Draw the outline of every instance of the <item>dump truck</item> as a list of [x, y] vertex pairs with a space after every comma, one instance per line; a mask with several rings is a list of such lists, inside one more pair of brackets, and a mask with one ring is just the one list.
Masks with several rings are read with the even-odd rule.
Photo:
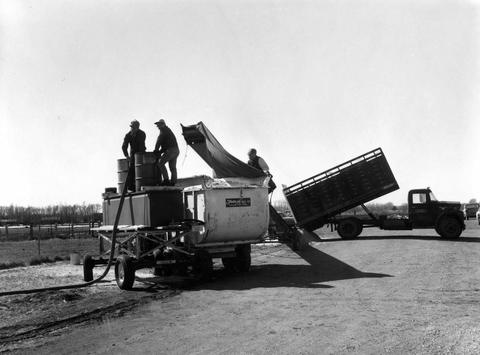
[[[410, 190], [408, 194], [408, 215], [375, 215], [366, 207], [365, 203], [399, 189], [399, 187], [381, 148], [377, 148], [335, 167], [283, 189], [283, 192], [295, 218], [297, 226], [308, 230], [313, 231], [327, 224], [331, 225], [343, 239], [352, 239], [361, 234], [364, 227], [375, 227], [385, 230], [411, 230], [419, 228], [433, 228], [441, 237], [450, 239], [459, 237], [465, 228], [460, 202], [443, 202], [436, 199], [430, 188], [426, 188]], [[362, 207], [366, 214], [362, 215], [343, 214], [358, 206]]]

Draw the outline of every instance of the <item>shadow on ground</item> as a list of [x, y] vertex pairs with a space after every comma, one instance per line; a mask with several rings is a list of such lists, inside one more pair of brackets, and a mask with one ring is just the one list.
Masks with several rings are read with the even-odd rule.
[[372, 240], [428, 240], [433, 240], [441, 242], [450, 243], [480, 243], [480, 238], [474, 237], [463, 237], [461, 236], [457, 239], [445, 239], [437, 235], [381, 235], [370, 236], [366, 235], [364, 236], [360, 236], [354, 239], [346, 240], [339, 237], [335, 238], [321, 239], [320, 242], [350, 242]]
[[[287, 262], [283, 264], [276, 263], [272, 264], [252, 265], [249, 272], [243, 273], [228, 272], [222, 267], [214, 270], [212, 280], [208, 282], [199, 282], [189, 278], [176, 277], [163, 279], [153, 278], [151, 280], [143, 279], [147, 283], [152, 282], [150, 286], [144, 285], [135, 289], [137, 291], [157, 292], [159, 285], [169, 286], [176, 289], [205, 290], [245, 290], [259, 288], [293, 287], [302, 288], [333, 288], [333, 286], [324, 284], [333, 281], [363, 278], [373, 278], [392, 277], [392, 275], [377, 273], [363, 272], [332, 256], [319, 250], [313, 246], [316, 242], [323, 241], [316, 234], [302, 230], [298, 232], [298, 243], [292, 253], [298, 255], [299, 259], [292, 255], [286, 258]], [[281, 259], [282, 257], [272, 255], [272, 259]]]
[[214, 281], [204, 284], [198, 286], [202, 289], [221, 290], [244, 290], [256, 288], [296, 287], [299, 288], [331, 288], [334, 286], [322, 284], [327, 282], [341, 280], [363, 278], [372, 278], [391, 277], [391, 275], [376, 273], [363, 272], [315, 248], [307, 242], [300, 250], [295, 252], [300, 258], [298, 262], [302, 259], [309, 264], [276, 264], [252, 265], [250, 272], [242, 274], [228, 274], [223, 270], [217, 270]]

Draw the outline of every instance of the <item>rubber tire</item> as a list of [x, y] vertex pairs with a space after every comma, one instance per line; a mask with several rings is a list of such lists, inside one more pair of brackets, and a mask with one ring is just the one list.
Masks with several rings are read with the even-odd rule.
[[353, 239], [357, 237], [362, 232], [363, 228], [362, 224], [360, 222], [353, 218], [349, 218], [339, 222], [337, 228], [337, 232], [342, 239]]
[[207, 281], [211, 278], [213, 271], [213, 263], [211, 255], [205, 250], [197, 250], [194, 257], [193, 262], [193, 273], [195, 278], [200, 281]]
[[241, 245], [236, 247], [235, 252], [236, 250], [236, 261], [237, 267], [239, 272], [248, 272], [250, 268], [251, 264], [251, 247], [250, 243], [245, 245]]
[[462, 228], [461, 224], [456, 218], [449, 216], [445, 216], [440, 220], [436, 229], [439, 233], [442, 238], [449, 239], [454, 239], [459, 238], [462, 232]]
[[93, 280], [93, 275], [94, 261], [91, 255], [88, 254], [84, 256], [83, 261], [83, 269], [84, 281], [88, 282]]
[[129, 256], [125, 255], [120, 255], [117, 259], [115, 265], [115, 277], [118, 287], [123, 290], [131, 290], [134, 283], [135, 277], [135, 270], [134, 263], [133, 259]]
[[222, 258], [222, 263], [224, 267], [224, 269], [230, 272], [232, 272], [236, 271], [236, 258], [234, 257], [230, 257], [226, 258]]

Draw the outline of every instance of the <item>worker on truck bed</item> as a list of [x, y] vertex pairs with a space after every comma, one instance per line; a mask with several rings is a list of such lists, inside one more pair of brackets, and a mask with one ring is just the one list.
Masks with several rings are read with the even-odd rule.
[[[179, 155], [179, 150], [176, 138], [174, 134], [166, 124], [164, 120], [161, 119], [155, 123], [160, 131], [155, 147], [154, 152], [158, 159], [158, 165], [161, 171], [162, 179], [161, 185], [174, 186], [177, 181], [177, 171], [176, 166], [177, 158]], [[165, 165], [168, 161], [171, 176], [169, 180], [167, 169]]]
[[[145, 142], [146, 138], [146, 133], [139, 129], [140, 125], [138, 120], [133, 120], [130, 124], [130, 131], [125, 135], [124, 140], [122, 145], [122, 149], [124, 156], [128, 159], [129, 163], [129, 169], [128, 178], [126, 182], [127, 188], [131, 191], [135, 191], [135, 153], [144, 153], [146, 150]], [[130, 144], [130, 155], [128, 152], [128, 147]]]
[[248, 151], [248, 158], [249, 156], [248, 165], [249, 165], [259, 170], [262, 170], [266, 175], [270, 177], [268, 188], [268, 193], [269, 193], [273, 192], [276, 187], [276, 184], [272, 181], [272, 176], [269, 171], [269, 168], [267, 164], [264, 159], [258, 156], [257, 157], [257, 153], [256, 149], [252, 148]]

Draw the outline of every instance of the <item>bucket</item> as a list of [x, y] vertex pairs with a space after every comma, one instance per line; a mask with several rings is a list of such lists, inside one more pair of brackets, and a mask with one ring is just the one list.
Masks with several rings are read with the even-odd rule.
[[70, 264], [73, 265], [80, 265], [80, 254], [76, 253], [71, 253], [70, 256]]
[[143, 153], [135, 153], [135, 181], [136, 191], [141, 191], [141, 186], [155, 186], [159, 181], [159, 170], [156, 165], [156, 155], [152, 152], [147, 152]]
[[121, 194], [123, 190], [123, 185], [124, 187], [127, 178], [129, 166], [128, 168], [128, 160], [126, 159], [119, 159], [117, 160], [118, 174], [118, 192]]

